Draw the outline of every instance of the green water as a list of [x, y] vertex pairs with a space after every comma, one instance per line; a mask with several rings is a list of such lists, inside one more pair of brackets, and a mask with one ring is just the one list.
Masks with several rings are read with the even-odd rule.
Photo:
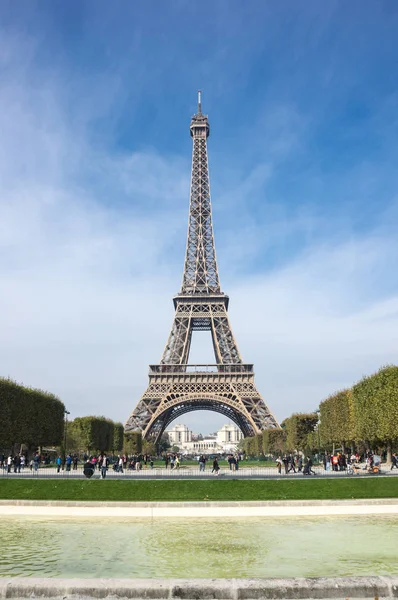
[[397, 575], [398, 517], [330, 517], [314, 518], [192, 519], [128, 520], [39, 518], [35, 517], [7, 518], [1, 517], [0, 522], [0, 576], [83, 577], [114, 577], [127, 578], [166, 577], [181, 578], [349, 576], [358, 575]]

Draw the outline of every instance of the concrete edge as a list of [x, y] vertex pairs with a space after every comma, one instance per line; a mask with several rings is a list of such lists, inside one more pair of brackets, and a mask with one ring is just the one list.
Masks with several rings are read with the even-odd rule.
[[133, 501], [114, 501], [44, 500], [6, 499], [0, 499], [0, 506], [23, 506], [88, 507], [92, 508], [97, 507], [144, 508], [178, 508], [193, 507], [191, 508], [214, 507], [224, 508], [231, 507], [296, 507], [301, 506], [305, 507], [332, 506], [386, 506], [398, 504], [398, 498], [378, 498], [374, 499], [310, 500], [287, 500], [251, 501], [160, 501], [153, 502]]
[[155, 503], [67, 502], [6, 501], [0, 504], [1, 512], [3, 517], [14, 517], [69, 518], [92, 518], [99, 517], [113, 519], [129, 518], [133, 519], [180, 518], [242, 518], [259, 517], [263, 518], [280, 517], [324, 517], [398, 515], [398, 500], [383, 502], [330, 501], [308, 502], [232, 502], [228, 503], [218, 502], [186, 503], [159, 502]]
[[284, 599], [371, 598], [398, 598], [398, 577], [377, 577], [368, 577], [318, 578], [294, 579], [135, 579], [128, 580], [120, 579], [60, 579], [12, 578], [0, 579], [0, 598], [10, 598], [17, 600], [24, 598], [50, 598], [68, 600], [114, 598], [144, 600], [252, 600], [269, 599], [280, 600]]

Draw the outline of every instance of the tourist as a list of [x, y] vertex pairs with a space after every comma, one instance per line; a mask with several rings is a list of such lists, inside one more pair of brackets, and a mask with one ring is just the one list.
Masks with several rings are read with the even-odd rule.
[[338, 455], [334, 454], [331, 458], [332, 467], [333, 471], [338, 471]]
[[72, 457], [69, 453], [66, 458], [66, 471], [68, 471], [68, 473], [71, 469], [72, 461]]
[[99, 466], [101, 467], [101, 479], [105, 479], [109, 463], [109, 459], [107, 458], [106, 453], [103, 453], [101, 463]]
[[33, 459], [33, 464], [35, 472], [37, 472], [39, 468], [41, 458], [39, 452], [36, 452]]
[[57, 473], [60, 473], [61, 468], [62, 464], [62, 461], [61, 456], [58, 456], [56, 460], [57, 469]]
[[78, 457], [76, 453], [73, 457], [73, 470], [77, 470], [78, 461]]
[[300, 473], [302, 472], [303, 464], [303, 460], [301, 455], [299, 455], [297, 464], [298, 472]]
[[170, 466], [171, 470], [173, 470], [175, 466], [175, 457], [173, 454], [170, 459]]
[[164, 459], [165, 461], [165, 468], [167, 469], [169, 461], [169, 460], [167, 453]]
[[235, 470], [238, 470], [239, 468], [239, 462], [240, 458], [238, 452], [235, 456]]
[[118, 472], [123, 473], [123, 459], [119, 454], [118, 459]]
[[13, 460], [14, 468], [14, 473], [20, 473], [21, 467], [20, 469], [21, 460], [19, 455], [16, 455]]
[[282, 460], [280, 456], [278, 456], [278, 459], [277, 457], [276, 461], [277, 466], [278, 474], [281, 474], [282, 464]]
[[150, 460], [150, 469], [153, 469], [154, 463], [153, 457], [151, 455]]
[[26, 462], [25, 455], [22, 454], [20, 458], [20, 467], [23, 472]]
[[304, 467], [303, 474], [304, 475], [310, 475], [311, 473], [314, 475], [316, 475], [315, 470], [314, 472], [312, 468], [313, 464], [311, 457], [308, 456]]
[[11, 473], [12, 457], [12, 455], [10, 454], [7, 459], [7, 473]]
[[282, 459], [284, 466], [285, 470], [285, 474], [289, 473], [288, 472], [288, 468], [289, 462], [287, 455], [284, 455], [283, 459]]
[[179, 469], [180, 465], [180, 460], [178, 454], [175, 459], [175, 468]]
[[220, 468], [219, 466], [217, 458], [214, 458], [213, 463], [212, 473], [215, 473], [216, 477], [217, 475], [218, 477]]
[[289, 467], [287, 472], [289, 473], [292, 469], [294, 473], [296, 473], [295, 466], [295, 462], [294, 457], [290, 455], [288, 458], [288, 465]]
[[391, 470], [395, 467], [397, 470], [398, 468], [398, 459], [397, 454], [395, 451], [392, 456], [391, 469], [389, 470]]
[[205, 471], [205, 459], [204, 455], [201, 455], [199, 458], [199, 470], [201, 471]]

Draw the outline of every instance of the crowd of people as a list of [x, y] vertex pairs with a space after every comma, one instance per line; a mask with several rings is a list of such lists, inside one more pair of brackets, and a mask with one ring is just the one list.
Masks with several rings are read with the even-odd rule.
[[[126, 454], [110, 457], [104, 452], [97, 455], [90, 456], [86, 454], [80, 459], [77, 454], [68, 453], [65, 457], [58, 455], [55, 461], [57, 472], [77, 470], [79, 462], [83, 462], [83, 469], [86, 476], [92, 475], [97, 469], [103, 479], [111, 465], [114, 472], [122, 474], [126, 471], [139, 471], [144, 468], [154, 469], [154, 457], [147, 454], [142, 454], [129, 456]], [[370, 471], [381, 466], [381, 457], [375, 453], [369, 452], [363, 454], [353, 453], [335, 452], [337, 453], [324, 453], [319, 461], [323, 465], [324, 471], [347, 471], [351, 473], [356, 472], [361, 469]], [[0, 455], [0, 468], [9, 473], [20, 473], [27, 469], [37, 472], [41, 465], [48, 465], [52, 462], [48, 455], [42, 455], [37, 452], [29, 459], [25, 453], [16, 454]], [[314, 475], [312, 456], [286, 454], [277, 457], [276, 462], [278, 473], [301, 473], [305, 475]], [[210, 458], [203, 454], [197, 457], [200, 472], [205, 472], [208, 461], [212, 461], [212, 473], [218, 475], [220, 471], [219, 458], [215, 457]], [[163, 457], [165, 469], [179, 469], [182, 458], [176, 453], [166, 453]], [[243, 457], [238, 453], [224, 456], [231, 471], [237, 471]], [[398, 469], [398, 456], [395, 451], [392, 456], [390, 470]]]

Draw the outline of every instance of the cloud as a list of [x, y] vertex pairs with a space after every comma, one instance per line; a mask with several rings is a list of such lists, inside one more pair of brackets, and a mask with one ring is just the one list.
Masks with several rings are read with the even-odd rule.
[[[0, 56], [6, 73], [0, 91], [0, 173], [0, 328], [0, 374], [59, 394], [73, 416], [94, 413], [125, 421], [146, 387], [148, 365], [159, 361], [173, 318], [172, 296], [179, 290], [184, 256], [188, 205], [190, 157], [178, 151], [159, 152], [155, 138], [129, 149], [114, 146], [110, 129], [102, 137], [93, 124], [106, 120], [114, 124], [112, 96], [121, 84], [117, 77], [96, 82], [93, 94], [101, 98], [96, 106], [86, 84], [35, 66], [36, 45], [31, 40], [1, 39]], [[259, 137], [261, 144], [246, 153], [241, 165], [210, 149], [216, 245], [223, 288], [230, 296], [230, 321], [245, 361], [254, 363], [258, 388], [279, 420], [294, 411], [311, 410], [330, 393], [395, 360], [398, 334], [398, 285], [395, 264], [398, 249], [395, 222], [397, 206], [396, 183], [386, 162], [366, 162], [349, 171], [327, 171], [319, 160], [303, 171], [301, 162], [294, 164], [299, 174], [292, 173], [292, 158], [299, 152], [303, 161], [311, 159], [311, 135], [318, 125], [290, 102], [278, 107], [272, 101], [259, 113], [249, 116], [249, 138]], [[225, 418], [194, 413], [183, 420], [204, 433], [216, 429]], [[366, 229], [355, 226], [362, 200], [370, 197], [380, 203]], [[208, 335], [196, 335], [192, 358], [200, 362], [213, 362]], [[354, 200], [349, 211], [342, 202], [336, 215], [333, 202], [342, 190]], [[240, 152], [248, 138], [244, 136], [230, 154]], [[313, 192], [307, 196], [303, 178]], [[283, 190], [274, 182], [285, 181]], [[378, 114], [377, 127], [384, 121]], [[81, 95], [86, 101], [75, 103]]]

